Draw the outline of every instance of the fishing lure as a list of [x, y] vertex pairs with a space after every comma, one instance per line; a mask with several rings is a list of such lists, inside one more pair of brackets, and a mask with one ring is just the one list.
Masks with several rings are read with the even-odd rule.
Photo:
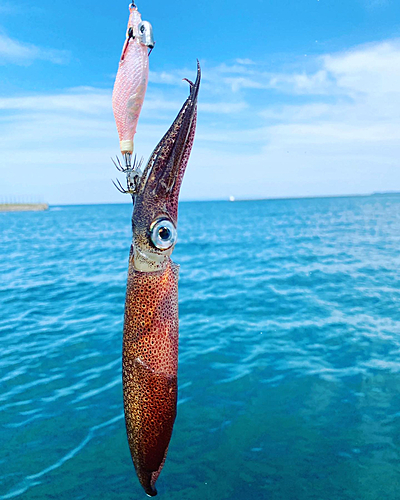
[[133, 179], [135, 177], [132, 172], [131, 157], [134, 147], [133, 141], [139, 117], [147, 88], [149, 69], [149, 55], [155, 44], [151, 23], [142, 20], [135, 4], [132, 2], [129, 7], [130, 13], [125, 41], [114, 86], [112, 100], [113, 110], [119, 136], [121, 152], [125, 161], [124, 171]]
[[181, 184], [193, 144], [197, 114], [197, 100], [201, 75], [199, 63], [195, 83], [190, 82], [190, 94], [170, 128], [153, 151], [144, 170], [137, 183], [136, 191], [133, 195], [128, 182], [128, 189], [124, 191], [132, 194], [134, 205], [132, 220], [133, 242], [130, 250], [123, 333], [123, 391], [126, 428], [131, 455], [140, 482], [147, 494], [154, 497], [157, 493], [155, 485], [165, 461], [176, 415], [177, 397], [178, 333], [178, 266], [170, 258], [177, 239], [178, 198]]

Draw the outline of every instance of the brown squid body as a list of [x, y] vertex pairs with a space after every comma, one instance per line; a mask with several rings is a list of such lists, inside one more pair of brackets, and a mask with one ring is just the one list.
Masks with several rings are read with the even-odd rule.
[[133, 462], [140, 482], [148, 496], [156, 495], [155, 483], [164, 464], [176, 415], [177, 394], [178, 338], [178, 267], [170, 258], [176, 239], [177, 211], [180, 186], [193, 143], [196, 122], [197, 98], [200, 80], [200, 68], [198, 67], [197, 80], [191, 87], [190, 94], [173, 124], [152, 153], [139, 184], [138, 191], [134, 199], [134, 208], [132, 220], [133, 240], [129, 261], [123, 340], [123, 384], [125, 417], [128, 440]]
[[163, 272], [143, 273], [135, 270], [133, 265], [129, 265], [125, 318], [123, 356], [123, 381], [125, 414], [128, 439], [132, 457], [140, 481], [148, 494], [154, 494], [153, 487], [164, 462], [176, 414], [177, 392], [178, 328], [178, 266], [171, 262]]

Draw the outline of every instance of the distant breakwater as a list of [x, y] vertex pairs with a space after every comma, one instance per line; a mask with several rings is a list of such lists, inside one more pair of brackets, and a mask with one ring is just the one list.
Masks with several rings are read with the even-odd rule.
[[10, 204], [0, 204], [0, 212], [9, 212], [32, 211], [43, 211], [48, 210], [49, 206], [47, 203], [36, 203], [32, 204], [26, 203], [15, 203]]

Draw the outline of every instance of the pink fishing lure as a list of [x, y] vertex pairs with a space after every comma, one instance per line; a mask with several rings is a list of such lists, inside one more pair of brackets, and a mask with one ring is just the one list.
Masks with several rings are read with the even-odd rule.
[[147, 22], [142, 22], [141, 16], [133, 2], [129, 7], [130, 11], [130, 15], [128, 23], [126, 40], [123, 49], [114, 86], [112, 101], [114, 115], [120, 140], [121, 153], [132, 153], [133, 149], [133, 140], [136, 130], [139, 117], [143, 103], [148, 82], [149, 65], [148, 48], [152, 49], [154, 44], [151, 25]]

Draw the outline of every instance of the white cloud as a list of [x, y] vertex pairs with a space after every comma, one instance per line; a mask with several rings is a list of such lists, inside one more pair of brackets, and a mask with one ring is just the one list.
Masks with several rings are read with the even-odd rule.
[[[38, 113], [42, 113], [50, 111], [55, 113], [56, 116], [61, 116], [62, 113], [66, 112], [70, 115], [75, 112], [89, 115], [99, 115], [105, 112], [111, 113], [111, 90], [104, 90], [88, 87], [83, 87], [69, 90], [63, 93], [51, 95], [37, 95], [21, 97], [16, 97], [0, 98], [0, 110], [11, 110], [23, 112], [33, 111]], [[149, 90], [144, 104], [143, 111], [144, 116], [155, 111], [159, 111], [166, 110], [175, 112], [180, 109], [183, 102], [176, 99], [170, 100], [161, 93], [157, 94]], [[248, 107], [245, 102], [200, 102], [199, 107], [202, 112], [216, 114], [227, 114], [240, 112]]]
[[237, 92], [243, 89], [267, 89], [268, 85], [254, 79], [243, 77], [229, 77], [224, 79], [224, 82], [231, 87], [232, 92]]
[[227, 115], [239, 113], [248, 108], [248, 105], [244, 102], [236, 102], [226, 103], [222, 102], [212, 103], [202, 103], [200, 102], [198, 106], [200, 113], [207, 113]]
[[39, 112], [52, 111], [60, 115], [63, 111], [74, 112], [83, 112], [89, 114], [98, 114], [111, 108], [110, 99], [111, 101], [111, 92], [97, 89], [87, 88], [72, 89], [69, 93], [50, 95], [38, 95], [22, 97], [0, 98], [0, 110], [34, 111]]
[[32, 44], [23, 43], [11, 38], [4, 34], [0, 33], [0, 64], [13, 64], [25, 66], [30, 64], [37, 60], [45, 60], [57, 64], [63, 64], [67, 62], [69, 58], [69, 53], [63, 50], [59, 50], [42, 48]]
[[[0, 166], [0, 197], [10, 195], [43, 197], [51, 203], [64, 203], [75, 202], [86, 203], [99, 201], [118, 202], [125, 200], [111, 184], [111, 178], [116, 177], [117, 173], [109, 158], [118, 152], [118, 138], [111, 107], [111, 91], [87, 87], [74, 89], [56, 94], [0, 98], [0, 147], [2, 160]], [[162, 93], [149, 89], [141, 116], [135, 142], [138, 154], [147, 157], [165, 132], [179, 110], [187, 94], [180, 91], [180, 98], [170, 98]], [[201, 101], [199, 111], [203, 116], [228, 115], [242, 112], [247, 106], [242, 102], [219, 102], [213, 103]]]
[[[198, 130], [190, 164], [184, 181], [182, 198], [226, 198], [231, 194], [240, 197], [288, 196], [356, 193], [400, 189], [400, 87], [400, 44], [397, 39], [361, 46], [343, 52], [327, 54], [293, 70], [270, 73], [259, 64], [243, 64], [238, 62], [211, 67], [203, 63], [203, 79], [199, 103]], [[111, 89], [77, 88], [59, 94], [0, 98], [0, 133], [2, 194], [41, 193], [51, 202], [93, 202], [124, 200], [110, 184], [110, 178], [116, 175], [108, 158], [117, 152], [118, 141], [111, 109]], [[169, 126], [187, 95], [181, 77], [194, 75], [192, 70], [175, 70], [168, 73], [154, 73], [149, 87], [135, 140], [139, 153], [146, 157]]]
[[370, 94], [399, 93], [400, 71], [400, 41], [395, 40], [393, 41], [367, 45], [338, 55], [328, 55], [323, 58], [323, 63], [327, 71], [335, 77], [338, 87], [344, 90], [359, 92]]
[[255, 65], [256, 63], [252, 60], [248, 58], [241, 59], [239, 58], [235, 60], [238, 64], [247, 65]]
[[183, 80], [184, 76], [181, 75], [193, 74], [193, 69], [192, 71], [184, 70], [169, 71], [171, 72], [163, 71], [160, 72], [152, 71], [149, 72], [149, 82], [151, 83], [173, 85], [182, 85]]
[[[187, 183], [197, 187], [197, 196], [228, 197], [231, 193], [238, 197], [271, 196], [287, 196], [358, 193], [400, 189], [400, 72], [400, 44], [398, 39], [355, 47], [347, 51], [325, 55], [308, 62], [314, 71], [307, 70], [272, 73], [264, 70], [262, 66], [252, 67], [247, 74], [236, 70], [236, 65], [212, 68], [208, 75], [212, 74], [215, 84], [224, 95], [239, 94], [248, 104], [248, 118], [253, 117], [253, 125], [231, 127], [199, 127], [198, 136], [199, 144], [193, 152], [193, 167], [187, 172]], [[276, 104], [272, 92], [278, 93], [281, 104]], [[259, 121], [253, 113], [258, 113]], [[260, 103], [264, 103], [260, 111]]]

